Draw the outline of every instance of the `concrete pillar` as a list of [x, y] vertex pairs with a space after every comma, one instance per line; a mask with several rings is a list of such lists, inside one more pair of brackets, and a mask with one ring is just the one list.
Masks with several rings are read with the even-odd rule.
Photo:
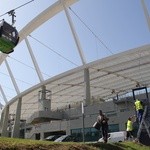
[[89, 70], [90, 69], [86, 68], [84, 70], [84, 77], [85, 91], [85, 105], [89, 105], [90, 103], [91, 96], [90, 91], [90, 83]]
[[8, 137], [9, 135], [7, 128], [8, 128], [8, 124], [9, 112], [9, 105], [7, 105], [6, 107], [5, 105], [4, 112], [4, 116], [2, 120], [3, 120], [2, 125], [2, 131], [1, 136]]
[[17, 106], [15, 118], [14, 125], [12, 132], [12, 133], [11, 137], [15, 138], [19, 138], [20, 134], [20, 122], [21, 112], [22, 98], [19, 98]]
[[40, 91], [39, 92], [39, 111], [51, 111], [51, 91], [46, 90], [46, 87], [44, 86], [42, 86], [42, 90]]
[[44, 132], [40, 132], [40, 140], [44, 140]]
[[4, 117], [4, 111], [1, 112], [1, 113], [0, 126], [0, 130], [2, 130], [2, 128]]
[[67, 121], [66, 122], [66, 134], [69, 135], [71, 134], [71, 130], [70, 123], [71, 122], [70, 119]]

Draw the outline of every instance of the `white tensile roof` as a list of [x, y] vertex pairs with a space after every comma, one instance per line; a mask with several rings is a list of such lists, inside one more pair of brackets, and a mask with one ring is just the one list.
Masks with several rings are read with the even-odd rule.
[[38, 91], [40, 91], [42, 85], [45, 85], [47, 90], [50, 90], [52, 94], [51, 99], [52, 111], [63, 107], [64, 108], [70, 106], [79, 104], [83, 101], [85, 97], [84, 72], [84, 67], [89, 68], [90, 77], [91, 103], [97, 102], [101, 102], [107, 100], [116, 96], [116, 94], [125, 94], [131, 92], [137, 86], [145, 87], [149, 88], [150, 86], [150, 45], [146, 45], [141, 47], [140, 47], [123, 52], [119, 54], [116, 54], [106, 58], [95, 61], [90, 63], [85, 66], [81, 66], [46, 80], [41, 84], [36, 85], [18, 95], [9, 102], [10, 106], [10, 113], [15, 113], [16, 109], [16, 101], [20, 96], [23, 97], [22, 104], [22, 119], [25, 119], [30, 116], [33, 112], [38, 111]]

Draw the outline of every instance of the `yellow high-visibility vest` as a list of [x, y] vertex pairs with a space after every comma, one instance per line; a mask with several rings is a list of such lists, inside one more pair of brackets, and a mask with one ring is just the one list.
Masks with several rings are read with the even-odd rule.
[[137, 100], [136, 100], [135, 104], [136, 110], [144, 109], [143, 108], [143, 107], [141, 103], [141, 101]]
[[133, 125], [132, 121], [128, 120], [127, 123], [127, 131], [132, 131], [133, 129]]

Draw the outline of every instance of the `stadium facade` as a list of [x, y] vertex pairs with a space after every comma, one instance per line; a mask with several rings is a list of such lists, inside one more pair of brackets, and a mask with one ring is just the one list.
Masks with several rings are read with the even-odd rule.
[[[148, 107], [145, 118], [147, 126], [147, 129], [143, 128], [145, 134], [145, 130], [150, 131], [149, 89], [150, 85], [150, 45], [146, 45], [139, 47], [95, 61], [88, 63], [86, 63], [83, 56], [72, 24], [69, 17], [68, 18], [80, 54], [83, 65], [74, 69], [68, 71], [51, 78], [44, 80], [34, 57], [31, 57], [36, 69], [40, 82], [40, 83], [20, 93], [18, 92], [16, 96], [7, 103], [3, 109], [1, 117], [1, 136], [8, 137], [38, 139], [43, 139], [48, 136], [54, 134], [73, 134], [82, 139], [84, 134], [85, 138], [85, 141], [95, 141], [102, 135], [92, 127], [98, 115], [98, 111], [101, 109], [109, 118], [109, 128], [110, 132], [125, 130], [126, 126], [125, 125], [128, 117], [135, 115], [134, 102], [137, 97], [145, 102]], [[76, 2], [76, 0], [65, 0], [65, 5], [63, 5], [58, 1], [39, 15], [19, 32], [20, 42], [24, 39], [30, 52], [33, 52], [28, 41], [27, 37], [30, 33], [59, 12], [65, 9], [66, 15], [68, 15], [66, 6], [69, 6]], [[1, 54], [0, 60], [1, 64], [5, 60], [8, 67], [6, 59], [7, 55]], [[133, 93], [133, 89], [139, 89], [138, 93]], [[139, 128], [135, 124], [135, 129]]]

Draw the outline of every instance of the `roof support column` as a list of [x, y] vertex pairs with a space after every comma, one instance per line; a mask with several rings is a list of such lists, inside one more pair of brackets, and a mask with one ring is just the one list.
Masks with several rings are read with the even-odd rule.
[[81, 45], [79, 39], [75, 30], [75, 28], [72, 21], [68, 11], [65, 5], [64, 0], [60, 0], [64, 8], [65, 13], [69, 24], [74, 38], [76, 45], [78, 49], [78, 51], [80, 55], [81, 61], [82, 59], [82, 64], [85, 65], [86, 63], [85, 57], [84, 56], [83, 51], [81, 47]]
[[5, 63], [10, 76], [13, 84], [15, 88], [17, 94], [21, 93], [20, 92], [14, 77], [8, 63], [6, 59], [5, 58]]
[[149, 29], [150, 31], [150, 17], [146, 6], [144, 0], [141, 0], [142, 5], [144, 12], [144, 14], [146, 18]]
[[15, 138], [19, 138], [20, 134], [20, 122], [21, 112], [22, 98], [19, 98], [17, 106], [15, 118], [14, 125], [12, 133], [12, 136], [11, 137]]
[[90, 83], [89, 70], [90, 69], [86, 68], [84, 70], [84, 77], [85, 91], [85, 105], [89, 105], [90, 103], [91, 96], [90, 91]]
[[2, 120], [3, 121], [2, 124], [2, 131], [1, 136], [6, 137], [10, 136], [9, 135], [7, 128], [8, 128], [8, 124], [9, 112], [9, 105], [7, 105], [4, 109], [4, 116]]
[[35, 57], [32, 50], [28, 40], [29, 39], [25, 38], [25, 41], [29, 51], [32, 61], [36, 70], [36, 72], [39, 78], [40, 82], [43, 82], [44, 80], [41, 72]]
[[0, 90], [2, 95], [5, 102], [6, 104], [8, 102], [5, 94], [0, 84]]
[[0, 126], [1, 131], [2, 129], [4, 117], [4, 111], [2, 111], [1, 115]]

